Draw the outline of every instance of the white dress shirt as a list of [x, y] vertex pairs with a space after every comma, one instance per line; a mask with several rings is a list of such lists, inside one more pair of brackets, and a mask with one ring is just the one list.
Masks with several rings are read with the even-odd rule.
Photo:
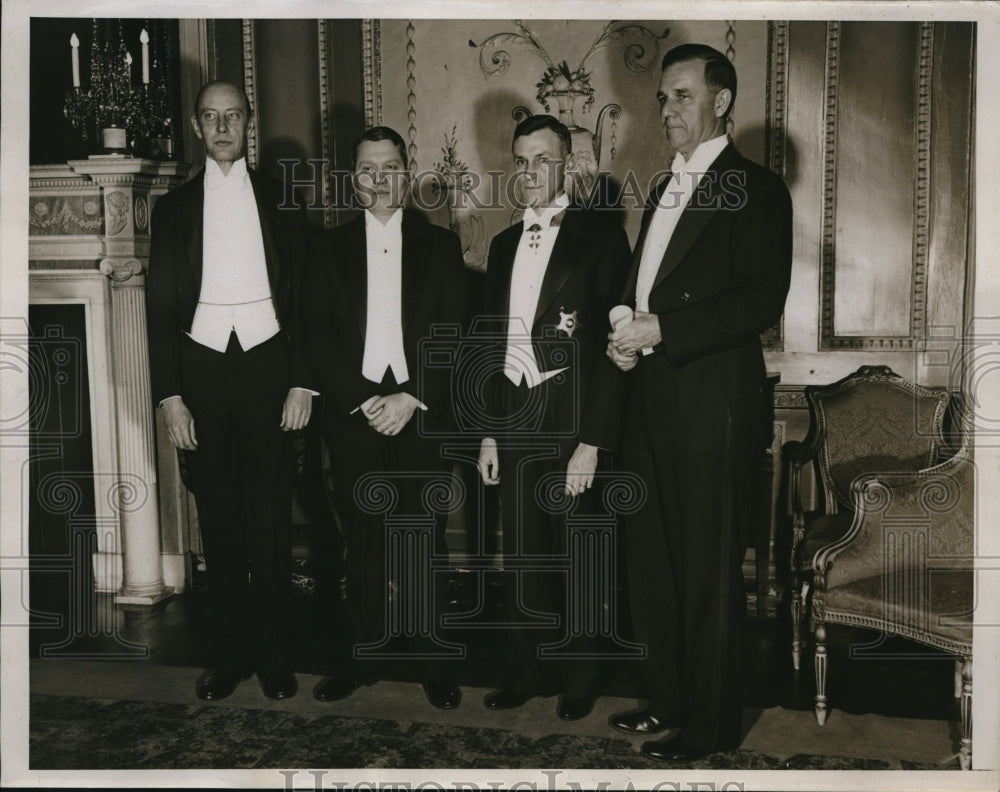
[[[678, 222], [706, 171], [729, 143], [727, 136], [723, 135], [700, 144], [686, 162], [680, 151], [676, 154], [671, 167], [672, 174], [669, 183], [662, 193], [652, 216], [644, 242], [636, 285], [636, 310], [644, 312], [649, 312], [649, 296], [664, 256]], [[641, 352], [646, 356], [652, 352], [652, 348], [645, 348]]]
[[367, 268], [366, 326], [362, 373], [365, 378], [374, 383], [381, 383], [387, 370], [391, 369], [398, 385], [410, 380], [404, 350], [402, 320], [402, 211], [398, 209], [384, 225], [369, 212], [365, 212]]
[[[559, 230], [559, 225], [552, 225], [552, 219], [569, 206], [569, 197], [563, 192], [547, 207], [538, 212], [532, 206], [525, 209], [523, 220], [523, 233], [518, 245], [512, 270], [508, 317], [507, 343], [504, 367], [504, 374], [517, 386], [524, 380], [529, 387], [533, 387], [565, 370], [564, 368], [541, 372], [535, 358], [531, 335], [540, 292], [546, 270]], [[533, 232], [528, 229], [539, 225], [539, 230]]]
[[231, 332], [235, 332], [242, 348], [248, 350], [273, 337], [280, 329], [269, 282], [258, 209], [244, 158], [234, 161], [227, 175], [223, 173], [218, 164], [209, 157], [205, 167], [203, 222], [203, 256], [201, 289], [189, 336], [199, 343], [220, 352], [225, 352]]
[[[382, 382], [387, 369], [391, 369], [398, 385], [410, 380], [403, 342], [402, 313], [402, 225], [403, 209], [398, 209], [384, 225], [367, 210], [364, 215], [365, 222], [367, 270], [365, 347], [363, 355], [362, 374], [368, 380], [377, 384]], [[361, 409], [367, 414], [370, 406], [379, 396], [373, 396], [351, 411], [352, 415]], [[419, 400], [416, 405], [423, 411], [429, 408]]]
[[[195, 341], [218, 352], [226, 352], [230, 333], [235, 332], [243, 350], [248, 350], [273, 337], [280, 329], [269, 283], [258, 209], [244, 158], [234, 161], [226, 175], [212, 158], [206, 158], [203, 214], [202, 283], [189, 336]], [[182, 396], [176, 394], [160, 400], [159, 407]], [[291, 389], [318, 395], [313, 389], [295, 387]]]

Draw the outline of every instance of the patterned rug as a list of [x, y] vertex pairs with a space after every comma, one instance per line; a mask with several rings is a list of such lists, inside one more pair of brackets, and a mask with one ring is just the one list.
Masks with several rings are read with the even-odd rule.
[[[370, 768], [539, 768], [617, 769], [670, 768], [670, 764], [654, 762], [641, 755], [634, 740], [555, 734], [533, 739], [508, 730], [369, 718], [319, 715], [312, 717], [282, 711], [48, 695], [31, 694], [29, 765], [32, 770], [282, 768], [287, 767]], [[711, 755], [693, 764], [673, 765], [698, 769], [788, 770], [817, 770], [944, 769], [940, 765], [798, 754], [783, 759], [753, 751], [739, 750]]]

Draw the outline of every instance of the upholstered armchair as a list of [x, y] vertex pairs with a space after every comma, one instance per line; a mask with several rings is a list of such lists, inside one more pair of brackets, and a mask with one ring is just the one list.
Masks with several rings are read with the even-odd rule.
[[961, 696], [961, 740], [959, 758], [962, 769], [971, 768], [972, 616], [974, 605], [974, 530], [975, 466], [966, 447], [953, 458], [915, 474], [878, 474], [857, 479], [851, 487], [858, 508], [846, 536], [816, 554], [814, 564], [813, 614], [815, 622], [816, 719], [823, 726], [828, 712], [826, 689], [828, 656], [826, 642], [827, 624], [843, 624], [883, 631], [956, 655], [960, 662], [960, 679], [956, 679], [955, 696]]
[[[854, 509], [850, 485], [859, 475], [873, 473], [915, 472], [936, 463], [943, 443], [942, 428], [949, 398], [946, 389], [916, 386], [884, 366], [864, 366], [830, 386], [807, 386], [804, 391], [811, 410], [811, 425], [806, 441], [785, 443], [782, 456], [789, 463], [789, 488], [792, 505], [791, 579], [792, 655], [794, 670], [799, 670], [803, 645], [802, 626], [816, 552], [843, 536], [851, 526]], [[810, 462], [814, 465], [818, 487], [822, 496], [822, 509], [814, 512], [805, 511], [802, 495], [802, 471]]]

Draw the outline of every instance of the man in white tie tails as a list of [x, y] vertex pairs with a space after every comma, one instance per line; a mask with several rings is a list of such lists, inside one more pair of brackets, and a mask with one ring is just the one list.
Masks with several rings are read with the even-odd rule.
[[[496, 431], [482, 440], [479, 467], [486, 485], [500, 484], [504, 564], [511, 567], [530, 556], [557, 565], [567, 556], [568, 536], [566, 513], [538, 492], [540, 483], [555, 478], [576, 503], [575, 514], [585, 514], [599, 494], [593, 488], [596, 471], [608, 468], [607, 454], [617, 445], [624, 377], [604, 356], [609, 310], [619, 298], [628, 267], [629, 249], [625, 231], [598, 212], [572, 205], [564, 189], [565, 172], [573, 166], [570, 131], [553, 116], [536, 115], [522, 121], [514, 131], [512, 149], [525, 207], [523, 219], [493, 238], [488, 259], [486, 317], [500, 318], [504, 330], [503, 371], [498, 371], [486, 393], [488, 411], [495, 417]], [[592, 710], [598, 667], [591, 661], [541, 659], [540, 645], [555, 645], [569, 636], [566, 573], [548, 570], [505, 575], [508, 619], [523, 622], [524, 611], [516, 605], [519, 597], [524, 609], [557, 617], [556, 628], [516, 627], [509, 640], [508, 676], [502, 688], [486, 696], [484, 704], [491, 711], [519, 707], [533, 696], [558, 694], [557, 715], [568, 721], [584, 717]], [[578, 654], [595, 654], [595, 647], [574, 642], [569, 647]]]
[[200, 90], [191, 123], [206, 152], [205, 170], [158, 200], [152, 216], [152, 242], [147, 294], [152, 393], [163, 414], [170, 441], [186, 455], [189, 485], [195, 495], [207, 569], [214, 658], [195, 686], [198, 697], [213, 701], [230, 695], [238, 683], [256, 671], [264, 693], [275, 700], [295, 695], [297, 683], [287, 666], [286, 606], [291, 582], [291, 431], [303, 428], [311, 417], [311, 378], [301, 356], [297, 328], [300, 271], [308, 243], [308, 226], [301, 211], [277, 211], [284, 198], [284, 185], [248, 170], [244, 154], [251, 109], [242, 89], [218, 80]]
[[[398, 133], [387, 127], [373, 127], [354, 146], [354, 186], [363, 214], [315, 239], [308, 258], [303, 299], [304, 351], [326, 401], [324, 424], [346, 543], [347, 604], [350, 635], [341, 643], [333, 674], [318, 683], [313, 696], [322, 702], [348, 698], [361, 685], [374, 683], [386, 668], [378, 660], [355, 657], [355, 645], [374, 645], [387, 636], [389, 585], [386, 568], [388, 527], [384, 513], [374, 514], [359, 503], [358, 482], [368, 474], [381, 474], [398, 495], [395, 512], [412, 515], [425, 513], [420, 487], [427, 475], [450, 476], [451, 462], [442, 460], [438, 441], [420, 433], [416, 412], [422, 409], [424, 426], [451, 427], [451, 380], [447, 371], [423, 366], [420, 342], [431, 337], [434, 325], [459, 325], [466, 317], [467, 282], [459, 238], [447, 229], [432, 225], [404, 207], [409, 191], [406, 145]], [[418, 669], [430, 704], [444, 710], [458, 706], [461, 695], [454, 661], [425, 658]], [[430, 577], [431, 618], [435, 631], [448, 601], [447, 581], [440, 575]], [[444, 517], [438, 513], [434, 528], [434, 548], [443, 548]], [[416, 654], [433, 655], [433, 646], [415, 646]], [[420, 597], [426, 592], [408, 590], [399, 596]]]
[[623, 468], [644, 478], [650, 493], [641, 508], [626, 517], [627, 569], [635, 639], [648, 647], [644, 667], [649, 699], [641, 709], [612, 716], [611, 726], [632, 735], [672, 734], [644, 744], [643, 754], [663, 761], [690, 762], [710, 752], [736, 749], [741, 739], [745, 596], [741, 565], [757, 508], [754, 499], [771, 430], [760, 335], [780, 319], [788, 289], [791, 266], [791, 201], [780, 177], [741, 156], [726, 136], [726, 124], [736, 96], [736, 72], [724, 54], [704, 45], [684, 44], [665, 54], [657, 96], [663, 130], [674, 153], [671, 176], [653, 190], [646, 207], [623, 300], [636, 309], [635, 318], [612, 332], [606, 354], [631, 378], [622, 449]]

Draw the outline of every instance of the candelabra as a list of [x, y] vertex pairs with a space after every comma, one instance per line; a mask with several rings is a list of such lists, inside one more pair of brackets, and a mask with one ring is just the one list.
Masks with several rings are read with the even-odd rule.
[[110, 152], [123, 154], [148, 147], [150, 155], [159, 158], [168, 158], [173, 154], [169, 85], [170, 44], [166, 24], [155, 22], [146, 26], [153, 32], [153, 56], [151, 64], [150, 35], [145, 27], [140, 34], [141, 54], [141, 84], [132, 84], [132, 54], [127, 50], [120, 20], [106, 21], [103, 35], [98, 20], [93, 19], [89, 69], [90, 84], [86, 90], [81, 87], [79, 53], [80, 42], [75, 33], [70, 39], [74, 88], [66, 94], [64, 113], [74, 128], [79, 129], [84, 140], [88, 139], [90, 125], [101, 131], [103, 147]]

